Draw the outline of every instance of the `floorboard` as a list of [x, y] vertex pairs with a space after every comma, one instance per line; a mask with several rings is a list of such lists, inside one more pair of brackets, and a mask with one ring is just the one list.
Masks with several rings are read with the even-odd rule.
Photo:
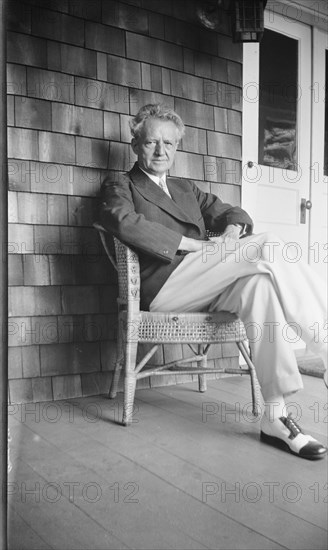
[[[10, 411], [10, 426], [13, 439], [11, 450], [13, 466], [9, 481], [9, 550], [28, 550], [53, 548], [62, 550], [131, 548], [136, 549], [269, 549], [273, 548], [318, 549], [327, 548], [327, 460], [308, 462], [259, 442], [259, 421], [250, 415], [249, 380], [243, 376], [209, 381], [207, 394], [197, 392], [197, 383], [163, 387], [137, 391], [134, 424], [128, 428], [121, 427], [122, 393], [113, 402], [101, 396], [50, 403], [17, 406]], [[300, 392], [298, 405], [291, 401], [291, 410], [299, 415], [301, 424], [327, 444], [327, 410], [325, 389], [321, 379], [304, 376], [305, 392]]]

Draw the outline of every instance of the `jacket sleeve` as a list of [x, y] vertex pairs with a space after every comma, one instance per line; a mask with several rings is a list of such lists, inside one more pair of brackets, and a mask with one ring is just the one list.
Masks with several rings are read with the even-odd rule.
[[102, 185], [101, 192], [100, 221], [103, 227], [129, 246], [150, 255], [161, 259], [168, 263], [172, 261], [178, 249], [182, 235], [170, 229], [159, 223], [147, 220], [144, 215], [136, 212], [130, 187], [130, 178], [126, 175], [122, 175], [117, 182], [113, 182], [106, 179]]
[[202, 192], [195, 184], [192, 184], [199, 205], [202, 213], [206, 228], [216, 232], [223, 232], [228, 225], [233, 224], [246, 224], [246, 233], [251, 234], [253, 230], [253, 221], [246, 211], [239, 207], [233, 206], [228, 203], [223, 203], [216, 195], [209, 193]]

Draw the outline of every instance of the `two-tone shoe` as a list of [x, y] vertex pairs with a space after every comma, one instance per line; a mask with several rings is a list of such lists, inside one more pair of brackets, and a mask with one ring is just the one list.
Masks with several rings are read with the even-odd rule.
[[262, 441], [273, 446], [283, 449], [297, 456], [310, 460], [317, 460], [323, 458], [327, 453], [327, 448], [311, 436], [304, 433], [291, 416], [285, 417], [283, 416], [274, 420], [270, 420], [264, 415], [261, 422], [261, 432], [260, 437]]

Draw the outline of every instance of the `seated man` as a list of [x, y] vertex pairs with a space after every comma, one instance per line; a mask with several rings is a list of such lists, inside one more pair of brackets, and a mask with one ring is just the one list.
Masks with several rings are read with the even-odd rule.
[[[286, 416], [285, 396], [303, 388], [294, 353], [282, 330], [289, 325], [295, 329], [313, 352], [320, 356], [327, 367], [327, 349], [324, 332], [326, 318], [324, 285], [308, 266], [286, 261], [283, 252], [284, 243], [274, 234], [253, 234], [252, 220], [244, 210], [224, 203], [215, 195], [202, 192], [196, 185], [188, 180], [168, 177], [179, 142], [184, 132], [184, 125], [177, 113], [162, 105], [145, 105], [131, 121], [132, 147], [138, 159], [131, 171], [114, 182], [105, 179], [102, 189], [101, 223], [109, 231], [138, 252], [141, 272], [141, 303], [143, 308], [153, 311], [177, 311], [226, 310], [237, 314], [245, 324], [265, 404], [265, 411], [261, 421], [261, 438], [268, 443], [284, 448], [298, 456], [310, 459], [321, 459], [328, 450], [312, 437], [303, 433], [290, 416]], [[208, 241], [206, 234], [207, 228], [222, 235]]]

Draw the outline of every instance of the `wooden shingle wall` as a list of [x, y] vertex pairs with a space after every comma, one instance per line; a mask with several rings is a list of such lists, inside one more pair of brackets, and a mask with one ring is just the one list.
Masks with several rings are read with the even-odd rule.
[[[12, 403], [68, 398], [105, 392], [109, 383], [115, 355], [116, 311], [116, 275], [103, 253], [92, 225], [96, 218], [98, 192], [105, 173], [109, 170], [112, 177], [131, 168], [135, 160], [129, 145], [128, 119], [146, 102], [161, 101], [175, 108], [188, 126], [171, 174], [192, 179], [204, 190], [210, 190], [233, 204], [240, 204], [241, 166], [241, 46], [231, 43], [228, 17], [222, 13], [220, 32], [213, 32], [200, 26], [195, 16], [197, 2], [178, 0], [135, 0], [131, 1], [91, 0], [28, 0], [9, 2], [8, 40], [9, 227], [10, 311], [9, 327], [10, 397]], [[235, 347], [214, 347], [210, 356], [212, 361], [235, 362]], [[165, 345], [155, 360], [170, 359], [173, 351]], [[188, 352], [178, 347], [174, 351], [175, 357]], [[156, 378], [155, 384], [166, 382]]]

